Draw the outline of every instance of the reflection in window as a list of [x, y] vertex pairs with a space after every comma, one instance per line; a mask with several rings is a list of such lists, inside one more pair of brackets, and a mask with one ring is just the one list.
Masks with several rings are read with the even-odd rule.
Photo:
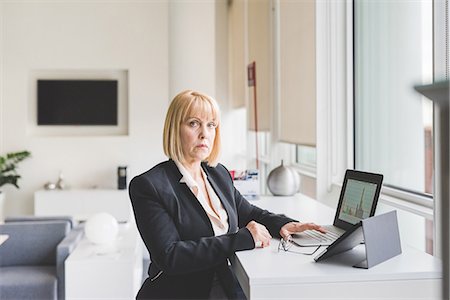
[[[433, 119], [432, 102], [414, 91], [413, 86], [431, 83], [433, 78], [433, 18], [432, 9], [433, 1], [426, 0], [408, 1], [384, 1], [354, 0], [354, 92], [355, 168], [384, 174], [384, 185], [431, 197], [433, 193], [433, 148], [432, 129]], [[418, 245], [429, 253], [433, 253], [433, 221], [420, 217], [411, 215], [400, 220], [399, 225], [405, 236]]]
[[385, 185], [396, 187], [415, 192], [432, 194], [432, 102], [414, 91], [414, 85], [431, 83], [433, 70], [432, 39], [432, 1], [379, 1], [359, 0], [354, 2], [355, 21], [354, 25], [355, 85], [355, 166], [359, 169], [383, 173]]
[[296, 147], [296, 163], [302, 166], [313, 168], [317, 167], [316, 166], [316, 147], [298, 145]]

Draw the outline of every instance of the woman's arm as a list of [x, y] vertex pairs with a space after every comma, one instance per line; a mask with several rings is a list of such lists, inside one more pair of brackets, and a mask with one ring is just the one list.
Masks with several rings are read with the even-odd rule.
[[289, 218], [282, 214], [275, 214], [268, 211], [255, 206], [250, 203], [240, 193], [234, 186], [233, 180], [229, 172], [225, 166], [219, 164], [216, 168], [217, 171], [220, 172], [221, 176], [226, 182], [227, 185], [231, 187], [234, 194], [234, 198], [238, 215], [238, 225], [240, 229], [248, 225], [250, 221], [255, 221], [265, 226], [273, 237], [280, 237], [280, 229], [286, 224], [292, 222], [297, 222], [293, 219]]
[[237, 189], [235, 189], [235, 196], [236, 202], [239, 206], [238, 210], [239, 214], [239, 228], [247, 225], [250, 221], [255, 221], [265, 226], [273, 237], [283, 238], [286, 239], [289, 235], [307, 230], [316, 230], [324, 233], [326, 231], [322, 227], [313, 223], [301, 223], [282, 214], [275, 214], [257, 207], [251, 204], [241, 195]]
[[273, 237], [280, 237], [280, 230], [285, 224], [296, 221], [282, 214], [275, 214], [268, 211], [255, 206], [248, 202], [240, 193], [236, 188], [235, 190], [235, 196], [239, 219], [239, 228], [245, 227], [250, 221], [255, 221], [265, 226]]
[[286, 238], [291, 234], [307, 230], [317, 230], [321, 232], [326, 232], [323, 228], [313, 223], [301, 223], [282, 214], [275, 214], [257, 207], [248, 202], [233, 185], [233, 179], [232, 178], [228, 170], [222, 165], [220, 165], [229, 177], [229, 183], [233, 186], [234, 192], [234, 196], [238, 212], [239, 220], [239, 229], [245, 226], [249, 227], [250, 222], [254, 221], [263, 225], [267, 228], [272, 237]]

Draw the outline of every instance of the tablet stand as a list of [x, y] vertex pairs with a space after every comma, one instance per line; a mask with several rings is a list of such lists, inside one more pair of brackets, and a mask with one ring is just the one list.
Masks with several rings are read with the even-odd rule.
[[396, 211], [392, 211], [387, 213], [369, 218], [361, 220], [366, 252], [366, 259], [360, 263], [354, 266], [354, 267], [367, 269], [387, 260], [402, 253]]

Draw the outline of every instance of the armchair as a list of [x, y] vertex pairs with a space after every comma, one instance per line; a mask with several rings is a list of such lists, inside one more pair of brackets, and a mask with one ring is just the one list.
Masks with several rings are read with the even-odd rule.
[[9, 239], [0, 246], [0, 299], [56, 299], [63, 300], [65, 296], [64, 269], [64, 262], [82, 236], [82, 230], [71, 230], [71, 224], [66, 220], [51, 220], [45, 221], [8, 222], [0, 225], [0, 234], [9, 234]]
[[24, 215], [20, 215], [16, 216], [10, 216], [6, 217], [4, 221], [5, 223], [16, 222], [24, 222], [45, 221], [65, 221], [69, 222], [70, 228], [71, 229], [73, 228], [77, 225], [74, 221], [72, 216], [60, 215], [62, 216], [44, 216]]

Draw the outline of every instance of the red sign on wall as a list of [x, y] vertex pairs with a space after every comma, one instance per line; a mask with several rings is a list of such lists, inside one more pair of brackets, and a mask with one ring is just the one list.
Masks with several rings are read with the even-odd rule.
[[257, 85], [256, 84], [256, 67], [255, 62], [251, 62], [253, 63], [249, 64], [247, 68], [248, 72], [248, 85], [249, 87]]

